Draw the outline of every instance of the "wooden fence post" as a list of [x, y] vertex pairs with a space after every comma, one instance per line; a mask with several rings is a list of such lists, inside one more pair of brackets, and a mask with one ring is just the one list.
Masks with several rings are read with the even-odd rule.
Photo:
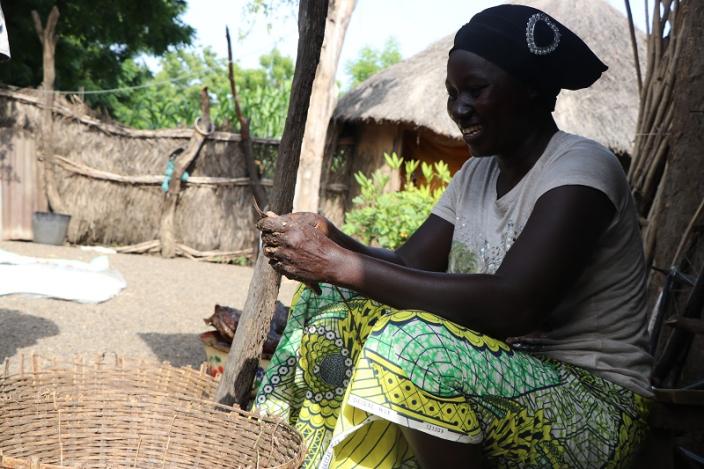
[[201, 116], [196, 122], [193, 135], [190, 140], [188, 148], [177, 156], [174, 161], [174, 169], [170, 181], [168, 190], [165, 195], [160, 226], [159, 237], [162, 257], [173, 258], [176, 254], [176, 243], [174, 231], [174, 220], [176, 208], [181, 190], [181, 178], [184, 172], [198, 155], [208, 135], [211, 131], [210, 112], [210, 105], [207, 87], [203, 87], [200, 94]]

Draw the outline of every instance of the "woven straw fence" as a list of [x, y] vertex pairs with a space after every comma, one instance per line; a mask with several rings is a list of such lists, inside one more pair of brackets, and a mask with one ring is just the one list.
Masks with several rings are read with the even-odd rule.
[[[85, 176], [59, 165], [56, 170], [58, 192], [67, 211], [72, 217], [68, 235], [69, 242], [81, 244], [129, 245], [157, 239], [164, 196], [160, 186], [169, 155], [176, 149], [187, 146], [193, 131], [189, 129], [139, 131], [105, 123], [56, 104], [54, 115], [53, 154], [88, 168], [128, 177], [156, 175], [155, 182], [144, 184], [117, 183]], [[221, 186], [191, 185], [184, 190], [180, 198], [175, 220], [175, 229], [178, 241], [197, 250], [207, 251], [212, 250], [234, 251], [251, 248], [254, 241], [254, 215], [251, 208], [251, 191], [248, 184]], [[239, 136], [219, 132], [213, 135], [204, 146], [190, 171], [192, 176], [239, 178], [245, 176], [245, 163], [240, 149]], [[27, 139], [38, 139], [41, 135], [41, 110], [39, 98], [4, 90], [0, 95], [0, 120], [15, 134], [22, 134]], [[2, 148], [8, 153], [13, 148]]]
[[[58, 194], [72, 218], [68, 234], [70, 243], [125, 246], [148, 242], [158, 238], [164, 195], [160, 187], [169, 156], [177, 149], [187, 147], [194, 129], [137, 130], [104, 122], [89, 116], [81, 108], [61, 99], [55, 103], [52, 145], [52, 151], [58, 162], [56, 169]], [[214, 132], [209, 136], [189, 172], [191, 177], [180, 195], [174, 222], [176, 241], [198, 251], [234, 252], [253, 248], [256, 237], [256, 216], [252, 208], [252, 195], [239, 135], [226, 132]], [[27, 91], [0, 90], [0, 153], [12, 153], [21, 141], [38, 141], [42, 135], [41, 99]], [[278, 140], [253, 139], [254, 156], [270, 168], [277, 152]], [[337, 183], [329, 194], [337, 205], [338, 192], [347, 190]], [[111, 181], [98, 175], [102, 173], [116, 176], [123, 180]], [[271, 180], [264, 179], [264, 188], [270, 187]], [[44, 156], [37, 153], [23, 158], [36, 158]]]
[[158, 364], [115, 357], [86, 360], [81, 357], [66, 361], [33, 357], [5, 363], [5, 371], [0, 379], [0, 468], [52, 469], [105, 468], [295, 468], [301, 464], [305, 451], [301, 436], [293, 429], [277, 420], [214, 403], [202, 398], [212, 396], [215, 381], [201, 370], [178, 369], [164, 363]]

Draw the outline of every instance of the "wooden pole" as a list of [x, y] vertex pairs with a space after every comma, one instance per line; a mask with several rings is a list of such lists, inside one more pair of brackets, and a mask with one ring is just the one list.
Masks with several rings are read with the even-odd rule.
[[643, 86], [640, 63], [638, 53], [638, 48], [637, 39], [636, 39], [634, 22], [630, 4], [630, 0], [624, 0], [628, 19], [630, 35], [633, 51], [634, 57], [634, 61], [637, 77], [638, 83], [639, 95], [642, 94]]
[[[39, 179], [44, 188], [44, 194], [52, 211], [62, 213], [66, 211], [56, 187], [53, 144], [53, 119], [55, 68], [55, 50], [57, 41], [56, 28], [60, 15], [58, 8], [54, 5], [44, 26], [36, 9], [31, 12], [35, 29], [43, 49], [43, 79], [41, 88], [43, 95], [42, 134], [39, 141], [41, 157], [38, 170], [44, 175]], [[45, 202], [40, 202], [39, 206], [46, 206]]]
[[[287, 213], [291, 211], [302, 142], [312, 87], [323, 41], [328, 4], [328, 0], [301, 0], [299, 4], [298, 25], [299, 34], [297, 56], [287, 117], [280, 145], [270, 206], [270, 210], [279, 213]], [[216, 401], [228, 405], [236, 404], [244, 405], [247, 401], [265, 338], [269, 329], [280, 284], [280, 275], [270, 267], [264, 255], [259, 252], [240, 323], [235, 334], [224, 372], [216, 393]]]
[[322, 170], [328, 126], [337, 100], [335, 89], [335, 76], [347, 28], [356, 4], [356, 0], [330, 0], [324, 40], [311, 96], [308, 117], [301, 150], [300, 164], [298, 171], [296, 189], [294, 199], [294, 211], [318, 212]]
[[257, 170], [254, 158], [250, 130], [249, 121], [244, 116], [241, 110], [240, 102], [236, 86], [232, 54], [232, 49], [229, 28], [226, 26], [226, 35], [228, 50], [228, 74], [232, 98], [236, 114], [240, 127], [241, 142], [254, 197], [259, 207], [265, 208], [268, 204], [267, 195], [261, 183]]
[[212, 132], [210, 118], [210, 105], [207, 87], [203, 87], [200, 94], [201, 116], [195, 124], [195, 128], [187, 149], [179, 154], [174, 161], [174, 170], [170, 180], [169, 189], [164, 198], [159, 236], [162, 257], [171, 258], [176, 257], [176, 242], [174, 230], [174, 220], [176, 208], [182, 187], [181, 178], [184, 172], [198, 155], [208, 135]]

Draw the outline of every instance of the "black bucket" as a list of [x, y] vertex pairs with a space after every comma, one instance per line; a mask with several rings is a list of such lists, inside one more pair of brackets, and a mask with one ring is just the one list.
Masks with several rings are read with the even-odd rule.
[[66, 214], [43, 212], [34, 212], [32, 218], [33, 241], [37, 243], [56, 245], [63, 245], [65, 240], [71, 216]]

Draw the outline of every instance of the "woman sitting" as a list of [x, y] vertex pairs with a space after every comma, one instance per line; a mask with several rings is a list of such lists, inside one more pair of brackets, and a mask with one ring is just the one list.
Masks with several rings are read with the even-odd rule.
[[560, 90], [590, 87], [607, 68], [583, 42], [563, 25], [537, 9], [505, 4], [481, 12], [457, 32], [447, 65], [448, 112], [460, 129], [472, 156], [454, 177], [432, 214], [401, 248], [393, 252], [359, 244], [317, 214], [303, 213], [268, 217], [260, 221], [265, 253], [276, 270], [313, 287], [300, 289], [294, 299], [288, 325], [257, 396], [256, 405], [262, 411], [284, 417], [302, 433], [308, 445], [307, 467], [622, 467], [629, 464], [645, 434], [650, 395], [644, 291], [645, 269], [637, 218], [625, 176], [615, 156], [596, 142], [558, 130], [551, 113]]

